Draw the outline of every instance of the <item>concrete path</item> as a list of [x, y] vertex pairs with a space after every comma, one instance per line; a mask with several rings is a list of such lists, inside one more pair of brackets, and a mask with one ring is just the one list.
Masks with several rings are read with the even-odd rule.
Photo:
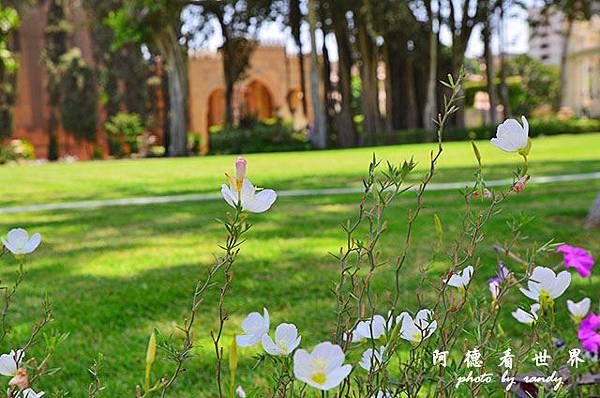
[[[94, 208], [156, 204], [211, 201], [222, 200], [220, 193], [192, 194], [114, 199], [72, 202], [54, 203], [25, 206], [17, 206], [0, 208], [0, 214], [10, 214], [58, 210]], [[362, 188], [330, 188], [328, 189], [290, 190], [278, 191], [278, 197], [325, 196], [353, 194], [362, 193]], [[600, 171], [591, 173], [534, 177], [529, 184], [543, 184], [600, 179]], [[454, 183], [433, 183], [429, 185], [427, 190], [434, 191], [456, 190], [461, 189], [473, 182], [456, 182]], [[492, 180], [486, 182], [489, 187], [501, 186], [510, 184], [511, 180]]]

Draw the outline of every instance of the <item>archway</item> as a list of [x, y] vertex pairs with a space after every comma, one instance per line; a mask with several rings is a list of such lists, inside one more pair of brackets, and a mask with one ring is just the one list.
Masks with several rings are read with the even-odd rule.
[[224, 124], [225, 104], [225, 93], [223, 88], [219, 88], [212, 91], [208, 98], [207, 115], [207, 126], [209, 129], [213, 126], [221, 126]]
[[253, 116], [260, 120], [268, 119], [273, 117], [273, 97], [269, 89], [264, 84], [257, 80], [254, 80], [245, 87], [244, 94], [244, 113], [249, 116]]
[[287, 92], [288, 93], [286, 98], [291, 115], [292, 114], [294, 114], [298, 111], [302, 112], [302, 93], [299, 89], [295, 88], [294, 88]]

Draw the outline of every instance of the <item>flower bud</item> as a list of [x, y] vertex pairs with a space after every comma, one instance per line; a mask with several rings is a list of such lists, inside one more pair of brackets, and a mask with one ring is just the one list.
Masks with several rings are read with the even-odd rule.
[[9, 386], [12, 387], [16, 387], [22, 390], [25, 389], [29, 387], [29, 383], [28, 376], [25, 369], [23, 368], [19, 368], [15, 374], [11, 379], [9, 382]]
[[241, 156], [239, 156], [236, 161], [236, 180], [241, 181], [245, 178], [246, 172], [247, 161]]

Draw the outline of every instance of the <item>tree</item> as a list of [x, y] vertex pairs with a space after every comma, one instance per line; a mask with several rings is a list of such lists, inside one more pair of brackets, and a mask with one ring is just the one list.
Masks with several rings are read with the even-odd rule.
[[566, 67], [567, 55], [569, 50], [568, 48], [574, 22], [578, 20], [590, 20], [592, 13], [592, 5], [596, 0], [545, 0], [545, 6], [542, 11], [542, 15], [547, 15], [554, 12], [561, 12], [564, 16], [565, 22], [565, 26], [562, 32], [563, 40], [560, 63], [560, 83], [559, 102], [560, 106], [564, 106], [565, 93], [567, 74]]
[[[482, 21], [484, 16], [484, 11], [486, 7], [486, 1], [468, 0], [445, 0], [445, 4], [449, 10], [446, 23], [452, 35], [451, 56], [451, 72], [453, 76], [457, 76], [464, 62], [466, 49], [474, 27]], [[464, 127], [464, 110], [462, 106], [459, 106], [459, 110], [455, 116], [456, 124], [460, 127]]]
[[357, 144], [356, 127], [354, 121], [354, 115], [352, 105], [352, 75], [351, 71], [354, 63], [347, 18], [346, 15], [349, 10], [347, 2], [332, 1], [329, 8], [332, 27], [337, 45], [338, 53], [338, 81], [336, 87], [340, 97], [340, 110], [334, 117], [334, 123], [336, 127], [337, 147], [350, 147]]
[[234, 85], [244, 78], [252, 55], [257, 45], [256, 39], [252, 36], [252, 32], [257, 32], [263, 22], [271, 16], [272, 0], [196, 0], [189, 3], [202, 7], [205, 14], [204, 29], [211, 29], [210, 18], [205, 17], [213, 17], [220, 27], [223, 43], [219, 50], [222, 55], [225, 86], [225, 125], [230, 126], [234, 124], [233, 105]]
[[48, 149], [48, 160], [56, 160], [60, 157], [59, 150], [58, 133], [60, 126], [60, 121], [61, 83], [60, 68], [61, 58], [67, 51], [67, 40], [70, 27], [66, 19], [63, 0], [49, 0], [49, 4], [47, 18], [47, 24], [45, 29], [46, 47], [43, 55], [43, 59], [48, 73], [48, 80], [47, 84], [49, 112], [48, 129], [49, 140]]
[[308, 14], [310, 30], [311, 44], [311, 70], [310, 74], [312, 103], [313, 109], [313, 124], [311, 130], [311, 139], [317, 148], [325, 148], [327, 135], [325, 123], [325, 113], [320, 93], [321, 85], [319, 69], [319, 63], [316, 44], [317, 14], [315, 0], [308, 0]]
[[62, 55], [59, 66], [61, 99], [60, 106], [60, 112], [62, 124], [65, 131], [70, 133], [78, 139], [92, 142], [96, 140], [97, 115], [97, 107], [98, 101], [96, 89], [96, 84], [92, 70], [86, 63], [82, 57], [81, 52], [78, 48], [73, 48], [66, 53]]
[[166, 149], [168, 156], [187, 156], [187, 105], [188, 87], [186, 53], [180, 42], [181, 12], [186, 2], [174, 0], [134, 0], [125, 2], [118, 10], [111, 12], [106, 23], [113, 29], [115, 36], [113, 48], [120, 48], [130, 43], [147, 44], [158, 49], [165, 61], [165, 69], [168, 81], [169, 103], [170, 110], [169, 114], [168, 145]]
[[379, 60], [379, 49], [376, 40], [376, 34], [373, 27], [372, 20], [371, 5], [369, 0], [359, 2], [357, 7], [353, 10], [354, 22], [356, 33], [356, 41], [358, 52], [360, 56], [360, 65], [359, 63], [362, 92], [363, 128], [363, 141], [367, 136], [376, 134], [384, 130], [379, 107], [377, 69]]
[[437, 82], [437, 78], [438, 56], [437, 52], [438, 46], [438, 32], [435, 31], [435, 23], [438, 19], [438, 15], [434, 10], [434, 0], [426, 0], [425, 3], [428, 19], [429, 41], [429, 64], [427, 84], [426, 99], [423, 115], [423, 127], [428, 130], [433, 131], [435, 127], [434, 120], [437, 114], [436, 90]]
[[10, 137], [12, 133], [12, 107], [15, 103], [16, 97], [16, 80], [18, 65], [13, 53], [9, 48], [9, 40], [10, 36], [19, 25], [19, 19], [16, 8], [0, 6], [0, 143], [3, 138]]
[[523, 54], [512, 58], [507, 63], [506, 70], [509, 75], [521, 77], [520, 89], [517, 95], [513, 95], [511, 106], [516, 115], [521, 115], [528, 114], [536, 108], [542, 105], [555, 105], [558, 100], [560, 87], [559, 84], [559, 72], [555, 66], [551, 65], [546, 65]]
[[484, 46], [484, 55], [486, 70], [486, 83], [490, 109], [489, 108], [490, 124], [494, 126], [497, 124], [496, 109], [496, 95], [494, 58], [491, 47], [492, 27], [492, 20], [494, 12], [494, 6], [488, 0], [484, 6], [482, 35], [482, 39]]
[[83, 4], [88, 17], [92, 40], [95, 78], [100, 88], [102, 101], [107, 119], [113, 116], [123, 109], [140, 115], [142, 121], [145, 125], [151, 109], [149, 92], [147, 82], [152, 76], [152, 65], [151, 61], [144, 59], [140, 45], [136, 43], [128, 43], [119, 48], [113, 48], [113, 43], [115, 39], [113, 30], [105, 23], [111, 12], [114, 12], [124, 5], [125, 0], [108, 0], [104, 1], [88, 0], [83, 0]]
[[303, 48], [300, 31], [301, 31], [302, 17], [302, 13], [300, 7], [300, 0], [289, 0], [288, 7], [288, 23], [291, 29], [292, 36], [296, 44], [298, 51], [297, 57], [299, 66], [300, 88], [302, 97], [301, 99], [303, 114], [304, 116], [308, 115], [308, 111], [305, 73]]

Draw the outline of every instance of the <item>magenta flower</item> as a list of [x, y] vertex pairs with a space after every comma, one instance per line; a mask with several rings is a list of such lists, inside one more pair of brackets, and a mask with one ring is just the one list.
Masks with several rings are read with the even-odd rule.
[[582, 320], [578, 333], [578, 337], [581, 342], [583, 348], [587, 351], [594, 354], [600, 353], [600, 316], [593, 313], [590, 313], [587, 317]]
[[591, 275], [591, 271], [594, 265], [594, 260], [592, 256], [589, 252], [582, 248], [578, 247], [574, 247], [567, 244], [562, 244], [564, 245], [559, 246], [556, 251], [563, 253], [565, 266], [567, 268], [571, 267], [575, 268], [582, 278], [585, 278]]

